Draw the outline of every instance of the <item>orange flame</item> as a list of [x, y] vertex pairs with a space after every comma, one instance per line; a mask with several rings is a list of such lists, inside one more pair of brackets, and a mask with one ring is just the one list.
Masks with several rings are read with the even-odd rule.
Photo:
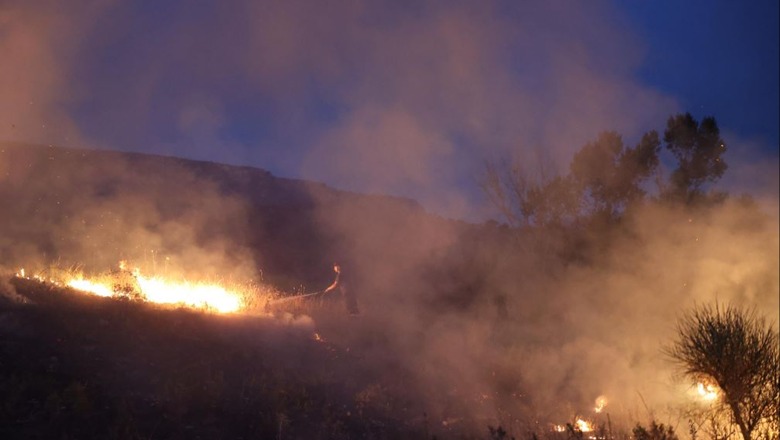
[[75, 278], [68, 281], [66, 285], [75, 289], [78, 290], [94, 294], [103, 297], [109, 297], [114, 296], [113, 290], [108, 286], [101, 284], [95, 283], [91, 281], [80, 278]]
[[148, 301], [160, 304], [182, 304], [193, 308], [212, 309], [222, 313], [229, 313], [238, 311], [241, 307], [240, 295], [229, 291], [219, 285], [184, 282], [177, 283], [159, 278], [148, 278], [138, 274], [136, 276], [143, 296]]
[[[119, 267], [121, 272], [131, 274], [137, 284], [133, 290], [138, 290], [139, 299], [157, 304], [176, 305], [181, 305], [192, 308], [216, 311], [222, 313], [232, 313], [240, 311], [244, 305], [242, 300], [243, 296], [240, 292], [229, 290], [217, 284], [185, 281], [174, 281], [157, 277], [148, 277], [141, 275], [140, 270], [136, 268], [128, 273], [126, 261], [120, 261]], [[67, 280], [53, 280], [37, 275], [27, 275], [23, 268], [16, 273], [17, 277], [67, 286], [83, 292], [103, 297], [117, 297], [128, 292], [120, 292], [111, 280], [104, 277], [92, 279], [86, 278], [83, 274], [71, 275]]]
[[602, 395], [601, 395], [596, 398], [595, 403], [594, 412], [599, 413], [601, 413], [608, 403], [608, 400], [606, 396]]
[[582, 432], [589, 432], [593, 431], [593, 428], [591, 422], [589, 422], [581, 418], [579, 418], [575, 421], [575, 425], [578, 430]]
[[703, 400], [708, 401], [712, 401], [718, 398], [719, 394], [718, 387], [710, 383], [704, 384], [706, 383], [699, 382], [697, 385], [697, 390], [698, 394]]

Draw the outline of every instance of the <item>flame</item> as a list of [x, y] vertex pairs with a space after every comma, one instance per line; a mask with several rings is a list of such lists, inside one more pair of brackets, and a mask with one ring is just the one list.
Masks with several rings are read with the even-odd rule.
[[91, 281], [80, 278], [76, 278], [68, 281], [66, 284], [68, 286], [78, 290], [94, 294], [103, 297], [109, 297], [114, 296], [113, 289], [108, 286], [101, 284], [95, 283]]
[[237, 312], [241, 307], [240, 295], [229, 291], [219, 285], [184, 282], [174, 282], [158, 278], [147, 278], [137, 273], [136, 277], [142, 294], [148, 301], [160, 304], [182, 304], [196, 308], [214, 309], [222, 313]]
[[697, 385], [697, 391], [699, 395], [703, 400], [708, 401], [712, 401], [718, 398], [719, 394], [718, 387], [710, 383], [706, 384], [700, 381]]
[[591, 422], [589, 422], [581, 418], [579, 418], [575, 421], [575, 425], [578, 430], [582, 432], [589, 432], [593, 431], [593, 428]]
[[569, 424], [564, 425], [562, 424], [553, 424], [551, 429], [555, 432], [566, 432], [569, 427], [584, 433], [593, 431], [592, 423], [583, 419], [578, 417], [573, 424], [569, 425]]
[[608, 404], [608, 400], [606, 396], [602, 395], [601, 395], [596, 398], [595, 403], [594, 411], [597, 413], [601, 413], [604, 408]]
[[120, 272], [133, 277], [138, 286], [119, 286], [109, 277], [101, 277], [90, 279], [81, 274], [69, 275], [68, 279], [59, 281], [45, 278], [37, 274], [28, 276], [22, 268], [16, 273], [17, 277], [67, 286], [83, 292], [103, 297], [117, 297], [129, 294], [128, 289], [132, 291], [138, 290], [138, 298], [155, 304], [178, 305], [199, 309], [214, 310], [221, 313], [231, 313], [240, 311], [243, 307], [242, 294], [225, 288], [217, 284], [185, 281], [175, 281], [157, 277], [148, 277], [141, 274], [138, 268], [128, 271], [126, 261], [119, 261]]

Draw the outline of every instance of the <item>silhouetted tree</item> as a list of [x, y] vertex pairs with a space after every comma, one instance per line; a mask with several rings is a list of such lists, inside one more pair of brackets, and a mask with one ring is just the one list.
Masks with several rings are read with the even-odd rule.
[[494, 164], [488, 164], [482, 187], [493, 203], [502, 213], [507, 221], [513, 226], [528, 225], [539, 226], [563, 223], [572, 219], [578, 211], [579, 197], [571, 178], [567, 176], [551, 176], [543, 170], [537, 178], [532, 178], [517, 164], [501, 167]]
[[620, 135], [615, 132], [605, 132], [599, 135], [597, 140], [584, 146], [573, 158], [570, 169], [574, 181], [578, 186], [578, 192], [585, 205], [590, 205], [585, 211], [591, 214], [603, 214], [611, 218], [618, 217], [629, 203], [644, 196], [645, 192], [641, 187], [642, 181], [654, 173], [659, 163], [660, 142], [657, 132], [652, 131], [645, 134], [638, 145], [632, 148], [625, 146]]
[[697, 307], [685, 314], [678, 324], [677, 339], [666, 350], [671, 359], [677, 363], [685, 375], [696, 381], [708, 381], [718, 386], [721, 394], [720, 401], [742, 433], [744, 440], [751, 440], [754, 431], [762, 424], [776, 427], [780, 418], [778, 386], [780, 379], [780, 359], [778, 355], [778, 333], [753, 311], [748, 311], [729, 305], [724, 309], [716, 304]]
[[635, 147], [625, 146], [620, 135], [615, 132], [604, 132], [593, 142], [586, 145], [576, 153], [572, 161], [569, 174], [560, 176], [552, 176], [542, 167], [537, 178], [531, 178], [525, 170], [517, 164], [501, 167], [489, 163], [483, 185], [483, 189], [511, 224], [541, 226], [566, 223], [599, 215], [611, 219], [617, 219], [631, 203], [646, 196], [641, 184], [656, 171], [659, 161], [660, 141], [657, 132], [652, 131], [645, 134]]
[[668, 197], [689, 203], [702, 194], [702, 188], [705, 183], [717, 181], [727, 169], [727, 165], [722, 157], [727, 148], [722, 138], [716, 121], [714, 117], [705, 117], [700, 123], [689, 113], [675, 115], [669, 118], [664, 135], [665, 147], [677, 158], [678, 165], [671, 175], [670, 187], [665, 192]]

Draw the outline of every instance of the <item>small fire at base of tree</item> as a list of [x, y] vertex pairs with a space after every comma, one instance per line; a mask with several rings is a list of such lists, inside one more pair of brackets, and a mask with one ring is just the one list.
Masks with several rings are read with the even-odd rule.
[[697, 385], [697, 394], [705, 401], [712, 401], [716, 400], [719, 396], [719, 392], [717, 386], [710, 383], [699, 382]]

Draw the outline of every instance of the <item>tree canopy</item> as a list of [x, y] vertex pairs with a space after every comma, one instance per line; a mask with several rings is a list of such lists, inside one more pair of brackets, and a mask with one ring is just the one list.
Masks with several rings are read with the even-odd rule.
[[510, 224], [517, 226], [538, 226], [576, 222], [591, 218], [618, 220], [633, 204], [646, 199], [648, 195], [669, 201], [690, 204], [703, 199], [706, 184], [717, 181], [728, 167], [722, 157], [726, 150], [726, 146], [720, 135], [716, 119], [707, 116], [700, 123], [688, 113], [673, 116], [668, 119], [663, 141], [664, 148], [676, 163], [676, 167], [669, 173], [667, 183], [661, 179], [662, 157], [661, 140], [657, 131], [646, 132], [635, 146], [627, 145], [619, 133], [612, 131], [602, 132], [595, 140], [583, 146], [573, 157], [567, 174], [552, 175], [543, 168], [534, 177], [522, 163], [489, 164], [482, 187]]
[[641, 183], [654, 173], [659, 163], [658, 153], [661, 147], [657, 132], [652, 131], [645, 134], [635, 147], [625, 146], [621, 136], [615, 132], [603, 132], [596, 141], [586, 145], [574, 156], [570, 168], [570, 175], [574, 178], [575, 190], [587, 205], [587, 210], [614, 216], [623, 210], [631, 202], [645, 195], [645, 191], [641, 187]]
[[671, 184], [666, 193], [681, 200], [689, 201], [694, 197], [701, 194], [703, 185], [707, 182], [713, 182], [719, 179], [727, 169], [727, 165], [722, 156], [726, 151], [726, 145], [722, 138], [715, 117], [705, 117], [700, 123], [688, 113], [669, 117], [664, 135], [665, 146], [676, 158], [678, 165], [671, 175]]

